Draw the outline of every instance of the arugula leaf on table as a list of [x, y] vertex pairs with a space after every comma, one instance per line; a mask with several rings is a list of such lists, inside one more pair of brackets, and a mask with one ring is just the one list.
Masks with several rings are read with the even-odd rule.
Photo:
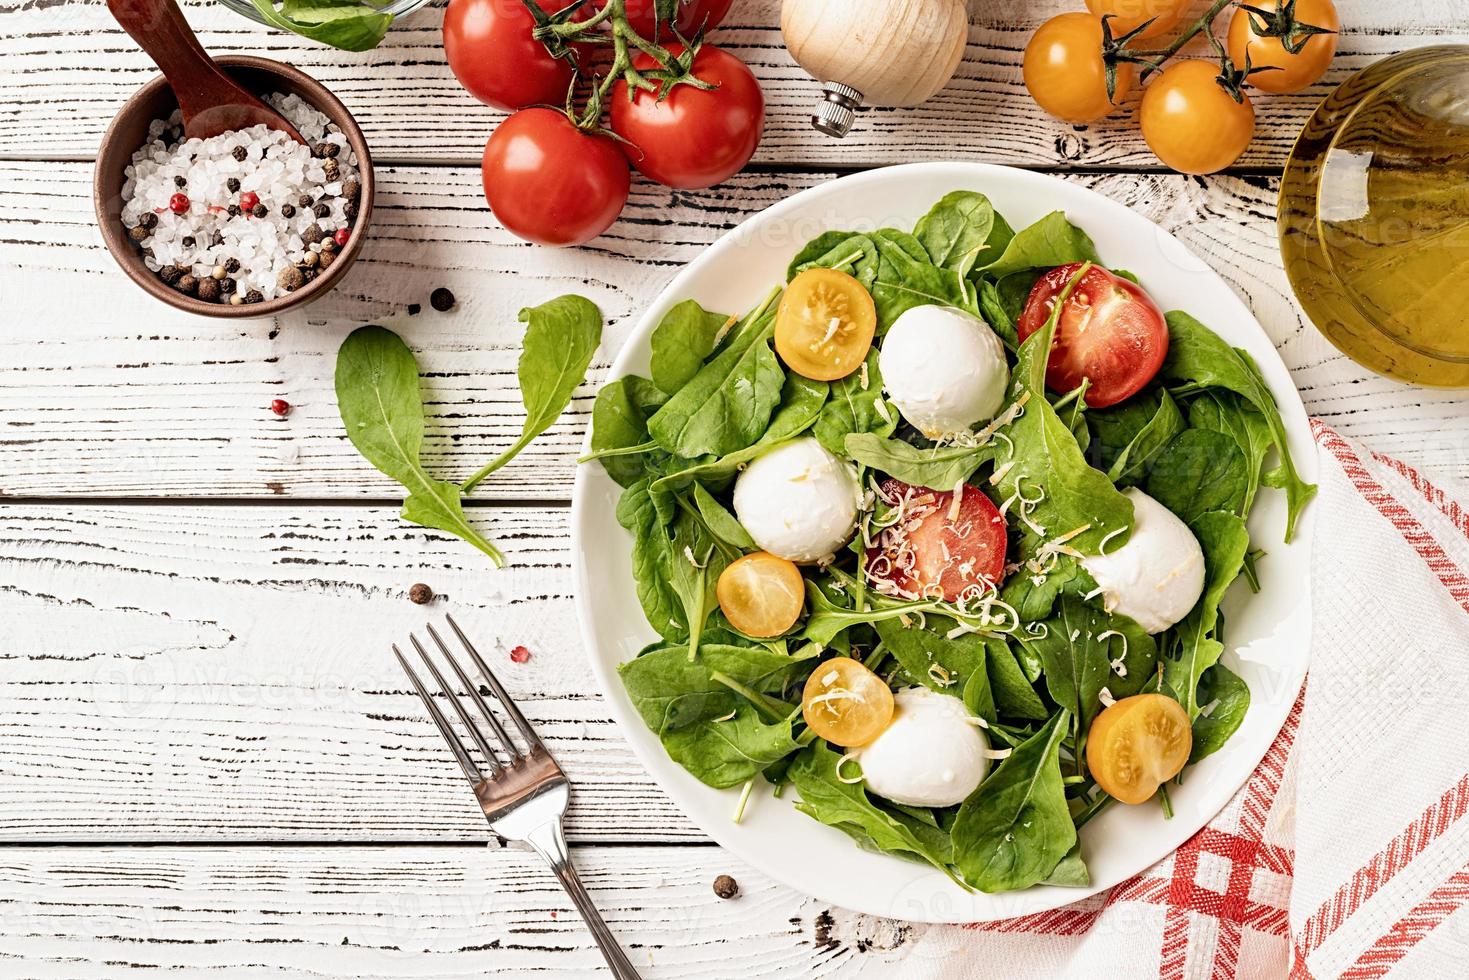
[[602, 317], [597, 307], [583, 297], [567, 294], [536, 307], [521, 309], [519, 319], [527, 325], [522, 344], [517, 373], [526, 414], [522, 434], [514, 444], [463, 484], [464, 493], [470, 493], [477, 484], [510, 461], [557, 420], [569, 404], [576, 389], [583, 382], [601, 339]]
[[417, 362], [412, 352], [396, 334], [379, 326], [365, 326], [353, 332], [342, 344], [336, 362], [335, 385], [339, 410], [350, 441], [363, 457], [380, 471], [403, 485], [408, 492], [401, 511], [404, 520], [458, 536], [489, 556], [498, 567], [504, 564], [503, 554], [469, 523], [462, 507], [462, 490], [457, 484], [432, 478], [423, 467], [420, 458], [425, 422]]
[[913, 235], [921, 242], [934, 265], [955, 271], [961, 278], [966, 277], [975, 267], [992, 261], [1002, 253], [1014, 234], [1005, 219], [997, 213], [989, 199], [983, 194], [972, 191], [955, 191], [942, 198], [917, 224]]
[[1046, 632], [1040, 637], [1022, 636], [1020, 642], [1040, 657], [1048, 690], [1053, 700], [1071, 713], [1078, 723], [1078, 746], [1083, 744], [1086, 731], [1103, 708], [1099, 694], [1105, 687], [1117, 700], [1138, 693], [1153, 675], [1159, 659], [1154, 638], [1130, 619], [1110, 614], [1077, 598], [1065, 597], [1061, 602], [1057, 616], [1045, 622]]
[[722, 349], [649, 419], [649, 433], [668, 453], [685, 458], [696, 458], [706, 455], [725, 456], [753, 445], [765, 432], [781, 397], [785, 375], [770, 344], [774, 332], [776, 291], [727, 337]]
[[898, 411], [883, 398], [878, 350], [872, 349], [865, 359], [866, 372], [860, 370], [830, 385], [830, 396], [816, 422], [813, 434], [828, 451], [838, 455], [845, 454], [845, 438], [853, 433], [869, 433], [884, 438], [891, 435], [897, 427]]
[[1213, 512], [1198, 516], [1190, 525], [1203, 550], [1205, 558], [1205, 589], [1197, 605], [1177, 627], [1164, 661], [1163, 684], [1187, 711], [1191, 719], [1197, 720], [1201, 705], [1198, 690], [1202, 676], [1218, 662], [1225, 648], [1217, 637], [1220, 605], [1229, 588], [1241, 573], [1250, 544], [1249, 533], [1242, 519], [1233, 513]]
[[1251, 693], [1245, 682], [1222, 663], [1212, 667], [1203, 675], [1199, 688], [1199, 701], [1205, 708], [1213, 706], [1207, 715], [1200, 714], [1193, 724], [1194, 741], [1189, 764], [1197, 763], [1220, 749], [1238, 731], [1250, 707]]
[[612, 479], [626, 489], [648, 475], [650, 465], [667, 456], [649, 437], [646, 420], [666, 401], [666, 395], [649, 380], [635, 375], [630, 375], [605, 384], [597, 395], [593, 409], [590, 458], [599, 461]]
[[1258, 493], [1265, 459], [1273, 445], [1270, 429], [1263, 415], [1241, 396], [1226, 390], [1213, 389], [1203, 392], [1189, 403], [1189, 426], [1226, 433], [1234, 439], [1244, 456], [1248, 480], [1241, 516], [1248, 517]]
[[358, 52], [372, 49], [379, 44], [393, 21], [393, 17], [360, 0], [282, 0], [278, 9], [274, 0], [252, 0], [253, 5], [267, 24], [343, 50]]
[[1059, 759], [1060, 747], [1071, 720], [1063, 708], [1040, 731], [1016, 748], [962, 805], [951, 831], [955, 864], [965, 882], [987, 893], [1027, 888], [1050, 877], [1076, 844], [1077, 834], [1068, 810]]
[[713, 351], [721, 330], [730, 322], [730, 318], [722, 314], [705, 311], [696, 301], [689, 299], [673, 307], [654, 330], [650, 338], [651, 352], [650, 372], [653, 381], [665, 394], [673, 395], [697, 375], [705, 360]]
[[994, 446], [970, 447], [955, 445], [921, 449], [899, 439], [884, 439], [872, 433], [856, 433], [846, 437], [844, 453], [863, 465], [882, 472], [911, 485], [939, 490], [951, 490], [961, 481], [966, 480], [983, 465], [993, 460], [996, 450]]
[[1228, 434], [1206, 429], [1186, 429], [1175, 437], [1157, 456], [1147, 475], [1145, 487], [1148, 494], [1187, 523], [1215, 510], [1242, 514], [1249, 481], [1246, 462], [1236, 442]]
[[1063, 212], [1056, 211], [1015, 234], [998, 258], [980, 268], [981, 273], [1000, 281], [1011, 274], [1031, 269], [1055, 267], [1084, 262], [1102, 263], [1090, 237], [1082, 230], [1069, 222]]
[[1318, 489], [1300, 478], [1291, 455], [1284, 423], [1272, 394], [1247, 351], [1229, 347], [1225, 341], [1187, 313], [1175, 311], [1166, 315], [1170, 336], [1170, 349], [1160, 374], [1161, 378], [1180, 382], [1197, 390], [1223, 388], [1243, 396], [1264, 416], [1280, 460], [1278, 468], [1265, 476], [1265, 483], [1283, 489], [1287, 495], [1288, 513], [1285, 541], [1292, 540], [1301, 512]]

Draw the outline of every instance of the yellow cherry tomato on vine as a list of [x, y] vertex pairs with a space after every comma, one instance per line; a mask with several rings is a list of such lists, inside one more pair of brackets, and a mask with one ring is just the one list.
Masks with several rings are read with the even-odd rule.
[[1132, 64], [1118, 64], [1115, 74], [1115, 90], [1109, 99], [1107, 88], [1107, 75], [1102, 52], [1102, 30], [1100, 18], [1088, 13], [1075, 12], [1058, 15], [1045, 23], [1034, 34], [1026, 48], [1023, 61], [1024, 81], [1032, 97], [1049, 115], [1073, 123], [1089, 123], [1107, 116], [1126, 98], [1135, 83], [1136, 71]]
[[1091, 12], [1099, 17], [1112, 14], [1113, 19], [1110, 23], [1114, 37], [1122, 36], [1152, 21], [1147, 30], [1137, 36], [1139, 40], [1149, 39], [1161, 36], [1176, 27], [1194, 0], [1086, 0], [1086, 5]]
[[1164, 164], [1185, 174], [1210, 174], [1226, 168], [1239, 159], [1253, 139], [1256, 123], [1255, 111], [1247, 95], [1241, 94], [1239, 101], [1219, 83], [1220, 66], [1216, 63], [1198, 60], [1185, 60], [1169, 66], [1145, 88], [1140, 115], [1142, 132], [1148, 145]]
[[790, 368], [803, 377], [820, 381], [834, 381], [846, 377], [861, 367], [872, 344], [877, 323], [875, 304], [871, 294], [856, 278], [837, 270], [814, 268], [798, 274], [789, 284], [778, 309], [774, 339], [777, 353]]
[[716, 585], [716, 595], [722, 611], [736, 629], [749, 636], [760, 638], [776, 637], [784, 633], [794, 625], [804, 607], [805, 595], [804, 581], [799, 569], [792, 561], [764, 552], [757, 552], [737, 559], [722, 572]]
[[[1241, 8], [1236, 10], [1231, 20], [1228, 37], [1228, 52], [1237, 69], [1244, 70], [1247, 56], [1251, 69], [1267, 68], [1262, 71], [1251, 71], [1247, 83], [1262, 91], [1277, 94], [1297, 93], [1318, 81], [1324, 76], [1336, 53], [1340, 20], [1333, 0], [1297, 0], [1294, 10], [1295, 22], [1333, 32], [1324, 34], [1298, 35], [1290, 41], [1292, 47], [1300, 46], [1294, 53], [1286, 47], [1285, 38], [1274, 36], [1260, 36], [1256, 31], [1260, 18]], [[1251, 5], [1274, 14], [1281, 5], [1279, 0], [1259, 0]]]
[[820, 737], [840, 746], [853, 747], [864, 745], [876, 738], [891, 723], [895, 709], [894, 697], [886, 682], [863, 664], [843, 656], [818, 663], [803, 690], [802, 713], [807, 725]]
[[1182, 771], [1192, 751], [1192, 728], [1188, 714], [1178, 702], [1162, 694], [1143, 694], [1118, 701], [1097, 715], [1089, 730], [1086, 751], [1088, 769], [1103, 790], [1121, 802], [1134, 805], [1143, 803], [1152, 797], [1160, 786]]

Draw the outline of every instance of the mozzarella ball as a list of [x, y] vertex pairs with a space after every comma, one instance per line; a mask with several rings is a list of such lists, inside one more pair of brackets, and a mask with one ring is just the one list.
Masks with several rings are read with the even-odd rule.
[[955, 308], [928, 305], [906, 310], [891, 327], [882, 343], [879, 366], [886, 391], [905, 419], [929, 438], [938, 439], [971, 430], [975, 424], [991, 420], [1003, 406], [1010, 375], [1003, 344], [990, 327], [978, 318]]
[[761, 549], [794, 562], [813, 562], [829, 557], [850, 540], [856, 525], [860, 495], [859, 485], [851, 467], [823, 448], [815, 438], [802, 438], [784, 444], [755, 459], [738, 477], [733, 497], [737, 518]]
[[1135, 487], [1125, 492], [1134, 504], [1134, 521], [1128, 542], [1110, 554], [1083, 558], [1081, 563], [1102, 591], [1106, 611], [1129, 617], [1150, 633], [1160, 633], [1184, 619], [1202, 597], [1205, 581], [1205, 559], [1200, 544], [1186, 524], [1164, 506]]
[[905, 805], [939, 807], [956, 805], [968, 798], [984, 779], [988, 769], [988, 740], [959, 698], [917, 686], [896, 692], [894, 719], [876, 739], [855, 753], [869, 791], [881, 797]]

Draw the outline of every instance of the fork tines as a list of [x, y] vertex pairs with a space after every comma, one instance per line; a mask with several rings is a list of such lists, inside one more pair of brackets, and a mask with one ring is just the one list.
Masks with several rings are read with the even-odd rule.
[[[435, 681], [438, 691], [444, 695], [465, 727], [489, 770], [489, 775], [484, 774], [427, 687], [395, 644], [392, 649], [443, 738], [448, 744], [465, 775], [474, 784], [499, 776], [504, 766], [473, 716], [454, 693], [454, 689], [416, 636], [410, 635], [410, 641]], [[533, 754], [544, 753], [544, 746], [497, 678], [454, 620], [446, 615], [449, 626], [467, 653], [473, 665], [522, 737], [527, 751], [521, 752], [480, 693], [479, 686], [454, 655], [431, 624], [426, 627], [432, 640], [498, 741], [511, 766]]]

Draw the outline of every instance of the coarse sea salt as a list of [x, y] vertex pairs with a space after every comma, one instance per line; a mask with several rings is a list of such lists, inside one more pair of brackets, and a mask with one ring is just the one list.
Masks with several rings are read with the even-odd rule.
[[[157, 222], [138, 244], [148, 268], [155, 273], [179, 267], [199, 281], [211, 276], [216, 267], [238, 262], [238, 270], [230, 273], [234, 289], [218, 296], [220, 303], [254, 291], [267, 300], [285, 293], [281, 277], [304, 264], [321, 267], [322, 244], [338, 230], [352, 227], [358, 202], [346, 194], [359, 188], [356, 157], [343, 133], [327, 116], [295, 95], [275, 93], [263, 97], [299, 130], [307, 145], [298, 144], [283, 132], [260, 125], [203, 140], [182, 138], [182, 113], [150, 122], [148, 142], [136, 152], [125, 172], [121, 221], [131, 231], [151, 212]], [[244, 193], [253, 193], [267, 210], [263, 217], [229, 212]], [[188, 196], [188, 210], [176, 215], [169, 203], [177, 192]], [[338, 150], [332, 158], [315, 155], [316, 147], [333, 143]], [[328, 180], [328, 159], [335, 160], [335, 179]], [[325, 205], [328, 213], [319, 217], [315, 206]], [[243, 148], [244, 160], [236, 159], [236, 149]], [[238, 180], [238, 189], [230, 190], [229, 181]], [[288, 217], [281, 211], [286, 204], [293, 213]], [[307, 252], [317, 253], [317, 259], [306, 260]]]

